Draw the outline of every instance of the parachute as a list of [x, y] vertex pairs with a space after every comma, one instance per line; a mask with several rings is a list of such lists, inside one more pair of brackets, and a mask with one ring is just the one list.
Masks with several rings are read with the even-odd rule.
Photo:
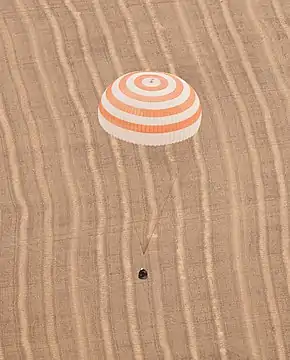
[[185, 140], [195, 135], [200, 127], [202, 115], [202, 111], [200, 101], [198, 96], [194, 89], [187, 83], [177, 76], [171, 74], [156, 72], [131, 72], [120, 77], [109, 86], [104, 93], [99, 104], [98, 111], [98, 116], [101, 127], [109, 134], [119, 139], [136, 144], [154, 146], [171, 144]]

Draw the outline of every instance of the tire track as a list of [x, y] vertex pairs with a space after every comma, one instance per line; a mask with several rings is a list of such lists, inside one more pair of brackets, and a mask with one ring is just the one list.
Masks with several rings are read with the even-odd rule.
[[[290, 260], [289, 256], [290, 252], [289, 230], [288, 211], [288, 202], [285, 174], [285, 172], [280, 151], [279, 150], [277, 169], [277, 179], [279, 188], [280, 198], [279, 200], [281, 224], [281, 233], [283, 252], [283, 258], [286, 275], [287, 282], [288, 294], [290, 297]], [[286, 102], [287, 110], [288, 114], [290, 114], [290, 107], [289, 96], [290, 86], [288, 86], [284, 80], [280, 70], [274, 58], [273, 52], [269, 43], [267, 37], [262, 37], [263, 32], [259, 23], [259, 20], [254, 11], [252, 1], [246, 0], [247, 10], [253, 26], [255, 27], [256, 31], [263, 40], [262, 45], [264, 51], [271, 64], [272, 70], [278, 85], [279, 89], [283, 96]], [[280, 173], [280, 175], [282, 171], [282, 179], [278, 178], [278, 168]]]
[[[224, 2], [225, 6], [221, 7], [224, 18], [230, 33], [233, 39], [240, 56], [242, 63], [261, 109], [264, 114], [266, 130], [270, 145], [271, 150], [273, 154], [274, 163], [280, 196], [280, 210], [281, 211], [280, 218], [284, 228], [288, 224], [287, 209], [287, 203], [286, 188], [284, 176], [283, 164], [280, 150], [277, 141], [274, 128], [273, 121], [266, 99], [259, 84], [247, 55], [243, 44], [235, 26], [228, 7], [227, 2]], [[263, 249], [263, 255], [266, 261], [262, 262], [263, 268], [263, 273], [266, 283], [266, 288], [268, 296], [269, 306], [272, 317], [273, 324], [275, 328], [275, 337], [279, 359], [286, 360], [286, 356], [282, 331], [281, 326], [281, 321], [279, 317], [279, 312], [274, 289], [270, 275], [271, 270], [269, 260], [269, 256], [267, 248]], [[283, 245], [285, 245], [285, 239], [282, 239]], [[285, 231], [281, 234], [285, 236]]]
[[[111, 138], [110, 140], [112, 149], [114, 154], [119, 175], [122, 202], [124, 214], [124, 220], [122, 234], [122, 259], [126, 285], [125, 289], [130, 333], [134, 352], [136, 359], [143, 359], [143, 354], [140, 337], [138, 331], [136, 308], [136, 303], [134, 293], [134, 288], [132, 275], [130, 247], [131, 229], [131, 213], [129, 201], [130, 197], [125, 171], [120, 149], [119, 144], [115, 139]], [[74, 6], [70, 1], [66, 1], [66, 5], [69, 5], [75, 18], [79, 36], [86, 65], [92, 78], [94, 86], [100, 98], [104, 90], [95, 64], [91, 54], [86, 32], [81, 16], [76, 10]], [[112, 345], [109, 345], [109, 351], [112, 355]]]
[[2, 132], [3, 132], [8, 154], [8, 158], [11, 171], [11, 176], [15, 198], [20, 209], [19, 237], [17, 242], [18, 254], [18, 269], [17, 273], [19, 289], [17, 303], [20, 321], [20, 327], [21, 341], [25, 354], [27, 360], [33, 360], [33, 354], [31, 344], [29, 338], [29, 327], [27, 313], [27, 287], [28, 289], [27, 280], [27, 269], [28, 251], [27, 247], [28, 239], [29, 212], [27, 204], [25, 199], [24, 192], [19, 171], [19, 160], [17, 156], [16, 148], [11, 127], [10, 128], [9, 120], [6, 113], [2, 93], [0, 93], [0, 123]]
[[260, 256], [263, 276], [266, 288], [267, 300], [272, 321], [275, 329], [275, 334], [278, 328], [278, 333], [275, 339], [278, 348], [283, 341], [281, 343], [281, 326], [276, 303], [273, 293], [273, 286], [269, 275], [270, 273], [269, 261], [267, 247], [267, 225], [265, 205], [264, 186], [262, 178], [261, 165], [251, 129], [251, 124], [246, 119], [250, 118], [247, 108], [242, 98], [234, 78], [231, 73], [228, 67], [225, 53], [216, 33], [210, 13], [206, 4], [199, 0], [198, 1], [200, 11], [204, 14], [204, 18], [206, 18], [205, 25], [208, 34], [211, 40], [221, 66], [223, 72], [226, 78], [231, 91], [234, 96], [239, 111], [241, 116], [241, 120], [243, 125], [253, 166], [253, 172], [256, 176], [254, 177], [258, 204], [259, 238]]
[[20, 96], [21, 109], [27, 124], [34, 157], [35, 171], [37, 183], [40, 190], [42, 200], [44, 204], [44, 254], [43, 277], [45, 305], [46, 331], [50, 350], [55, 349], [58, 351], [57, 341], [55, 336], [53, 296], [52, 274], [53, 262], [53, 244], [54, 240], [53, 231], [53, 206], [48, 184], [44, 168], [44, 161], [41, 141], [39, 136], [39, 132], [37, 127], [37, 123], [32, 112], [31, 106], [28, 94], [23, 81], [14, 48], [13, 41], [5, 23], [0, 21], [2, 32], [7, 54], [7, 63], [10, 69], [13, 81], [16, 85]]
[[[234, 169], [234, 161], [231, 155], [233, 151], [225, 135], [227, 132], [223, 124], [224, 124], [221, 108], [218, 102], [215, 94], [212, 90], [214, 87], [206, 71], [203, 66], [202, 61], [198, 56], [198, 50], [191, 38], [191, 30], [182, 7], [183, 6], [176, 3], [176, 10], [181, 20], [182, 28], [189, 46], [192, 56], [197, 61], [202, 75], [206, 82], [207, 92], [213, 94], [209, 97], [214, 101], [214, 107], [218, 116], [216, 118], [219, 122], [218, 131], [219, 129], [219, 135], [222, 140], [221, 142], [225, 145], [226, 149], [224, 149], [227, 160], [225, 163], [228, 169], [231, 198], [232, 210], [234, 213], [232, 224], [233, 239], [235, 239], [233, 250], [235, 258], [238, 277], [243, 305], [243, 310], [246, 322], [250, 345], [254, 359], [259, 359], [260, 357], [256, 338], [255, 337], [253, 324], [251, 318], [250, 304], [248, 300], [246, 285], [246, 280], [243, 273], [243, 264], [240, 255], [242, 252], [240, 245], [239, 238], [240, 227], [238, 219], [241, 215], [238, 197], [238, 187], [237, 180]], [[244, 127], [245, 134], [248, 135]]]
[[[69, 150], [68, 140], [65, 135], [66, 131], [63, 125], [58, 109], [56, 108], [52, 93], [50, 90], [50, 83], [49, 78], [43, 63], [42, 56], [39, 49], [39, 45], [36, 34], [35, 28], [34, 28], [22, 1], [18, 0], [15, 0], [23, 19], [26, 28], [29, 35], [37, 67], [41, 77], [41, 84], [54, 119], [56, 123], [59, 135], [62, 160], [64, 168], [64, 172], [69, 191], [72, 211], [72, 230], [73, 232], [71, 250], [71, 278], [73, 278], [76, 267], [72, 264], [75, 262], [75, 251], [79, 237], [80, 217], [80, 209], [77, 188], [73, 178], [69, 156], [68, 158]], [[56, 360], [60, 358], [59, 349], [53, 345], [51, 348], [52, 354]], [[71, 279], [72, 283], [73, 298], [75, 296], [76, 286], [73, 279]], [[73, 304], [75, 313], [76, 304]]]
[[[105, 350], [107, 359], [115, 359], [115, 357], [112, 340], [112, 331], [109, 319], [109, 298], [107, 289], [108, 279], [108, 274], [107, 265], [105, 261], [105, 237], [103, 233], [97, 234], [97, 259], [99, 280], [100, 284], [99, 293], [100, 313], [101, 313], [100, 319], [105, 345]], [[105, 200], [102, 179], [95, 160], [95, 150], [93, 145], [92, 130], [86, 115], [86, 117], [83, 126], [87, 143], [87, 149], [90, 169], [92, 173], [97, 196], [98, 212], [99, 223], [98, 224], [98, 229], [105, 229], [107, 225]], [[89, 53], [89, 44], [87, 40], [86, 31], [82, 20], [80, 14], [76, 9], [73, 3], [69, 0], [65, 0], [65, 5], [73, 17], [76, 24], [84, 55], [84, 56], [88, 69], [95, 65]], [[90, 72], [94, 80], [94, 84], [97, 89], [101, 88], [102, 84], [97, 73]]]

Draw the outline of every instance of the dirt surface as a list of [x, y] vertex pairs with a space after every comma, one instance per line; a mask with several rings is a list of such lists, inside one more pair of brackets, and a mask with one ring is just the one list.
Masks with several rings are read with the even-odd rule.
[[[60, 360], [132, 360], [246, 359], [285, 360], [290, 359], [290, 266], [289, 227], [290, 169], [290, 65], [290, 2], [277, 0], [0, 0], [0, 360]], [[110, 138], [99, 126], [97, 116], [98, 102], [105, 88], [121, 74], [142, 69], [175, 73], [191, 84], [200, 96], [203, 107], [203, 121], [198, 136], [170, 147], [144, 148]], [[147, 278], [139, 279], [138, 273], [141, 268], [147, 269]]]

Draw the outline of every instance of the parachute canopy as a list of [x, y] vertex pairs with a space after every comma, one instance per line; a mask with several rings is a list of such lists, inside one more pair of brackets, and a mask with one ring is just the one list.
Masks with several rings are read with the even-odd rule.
[[193, 88], [183, 80], [176, 76], [171, 74], [155, 72], [134, 72], [124, 75], [119, 78], [108, 87], [104, 93], [101, 99], [98, 110], [98, 115], [100, 124], [105, 131], [111, 135], [122, 140], [136, 144], [156, 146], [170, 144], [182, 141], [194, 135], [198, 130], [201, 122], [202, 112], [200, 101], [198, 96]]

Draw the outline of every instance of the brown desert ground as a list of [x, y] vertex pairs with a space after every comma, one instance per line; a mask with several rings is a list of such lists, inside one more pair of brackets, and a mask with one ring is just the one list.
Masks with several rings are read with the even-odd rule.
[[[290, 247], [289, 243], [290, 153], [290, 1], [282, 0], [0, 0], [0, 360], [290, 360]], [[144, 147], [116, 140], [105, 133], [98, 123], [97, 108], [102, 93], [109, 84], [121, 75], [134, 70], [154, 70], [177, 74], [196, 89], [203, 107], [202, 125], [196, 136], [178, 144], [161, 147]], [[149, 278], [140, 280], [137, 273], [141, 267], [147, 270]]]

